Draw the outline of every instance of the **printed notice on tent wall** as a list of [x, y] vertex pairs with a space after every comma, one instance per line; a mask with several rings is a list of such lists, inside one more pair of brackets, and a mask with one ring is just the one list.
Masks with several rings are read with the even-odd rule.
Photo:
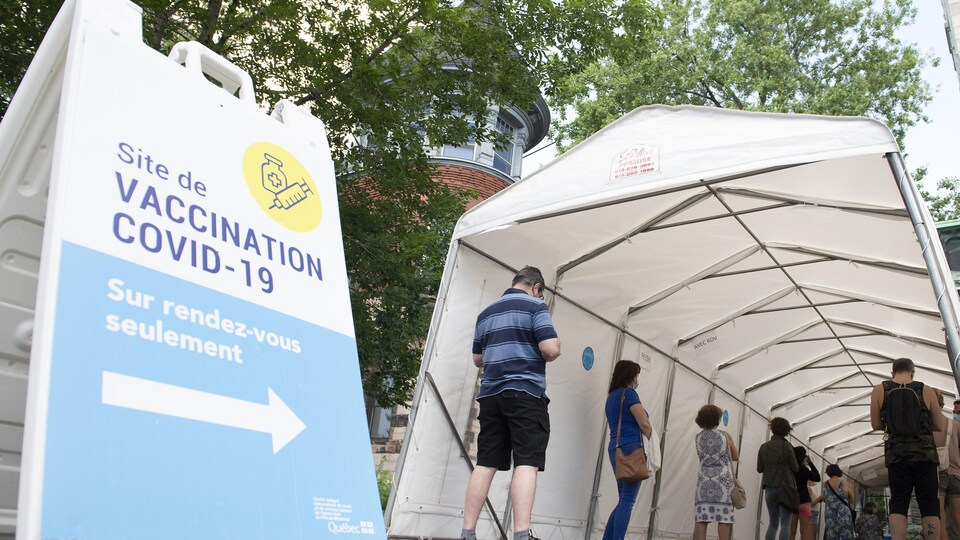
[[270, 117], [144, 45], [123, 40], [94, 19], [71, 44], [65, 111], [60, 126], [67, 144], [56, 149], [54, 176], [57, 217], [48, 221], [60, 263], [43, 274], [56, 285], [56, 310], [44, 315], [50, 377], [40, 524], [42, 538], [383, 538], [384, 530], [368, 437], [349, 299], [332, 162], [321, 123], [296, 109], [298, 129]]
[[609, 183], [614, 183], [641, 176], [658, 173], [660, 169], [660, 162], [659, 149], [654, 146], [639, 144], [629, 148], [617, 155], [612, 164]]

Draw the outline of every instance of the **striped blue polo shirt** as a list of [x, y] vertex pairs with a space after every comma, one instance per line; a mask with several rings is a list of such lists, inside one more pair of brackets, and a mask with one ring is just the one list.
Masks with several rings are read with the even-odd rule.
[[538, 342], [557, 337], [547, 305], [543, 300], [529, 295], [521, 289], [511, 288], [478, 315], [472, 352], [483, 356], [483, 375], [478, 399], [495, 395], [507, 390], [525, 391], [535, 397], [542, 397], [546, 391], [545, 369], [546, 363], [539, 350]]

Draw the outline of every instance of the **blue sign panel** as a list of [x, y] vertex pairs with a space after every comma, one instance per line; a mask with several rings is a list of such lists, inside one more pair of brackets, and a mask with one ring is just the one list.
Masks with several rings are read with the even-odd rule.
[[52, 405], [49, 415], [42, 531], [45, 538], [305, 538], [382, 533], [381, 509], [350, 464], [368, 456], [357, 456], [357, 448], [341, 442], [366, 438], [363, 408], [342, 406], [349, 389], [341, 382], [359, 377], [354, 339], [69, 242], [63, 245], [61, 271], [50, 392], [62, 406]]

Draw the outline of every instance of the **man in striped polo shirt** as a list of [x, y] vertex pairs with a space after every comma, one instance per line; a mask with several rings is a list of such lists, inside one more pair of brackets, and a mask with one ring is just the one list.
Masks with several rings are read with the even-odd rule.
[[549, 400], [546, 395], [545, 365], [560, 356], [560, 343], [547, 306], [543, 299], [544, 279], [539, 269], [527, 266], [518, 272], [508, 290], [478, 316], [473, 344], [473, 361], [483, 372], [478, 401], [480, 406], [477, 466], [470, 477], [466, 491], [462, 539], [476, 540], [476, 524], [496, 470], [510, 470], [512, 453], [514, 469], [510, 490], [513, 508], [514, 540], [534, 540], [529, 530], [538, 472], [544, 470], [546, 448], [550, 431], [547, 407]]

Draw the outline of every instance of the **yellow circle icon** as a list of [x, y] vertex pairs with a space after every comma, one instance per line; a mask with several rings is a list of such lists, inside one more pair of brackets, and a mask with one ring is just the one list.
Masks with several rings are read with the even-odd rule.
[[322, 204], [315, 184], [303, 164], [290, 153], [279, 146], [268, 142], [258, 142], [249, 146], [243, 156], [242, 167], [247, 186], [253, 197], [264, 211], [277, 222], [288, 229], [299, 232], [307, 232], [317, 228], [322, 216]]

